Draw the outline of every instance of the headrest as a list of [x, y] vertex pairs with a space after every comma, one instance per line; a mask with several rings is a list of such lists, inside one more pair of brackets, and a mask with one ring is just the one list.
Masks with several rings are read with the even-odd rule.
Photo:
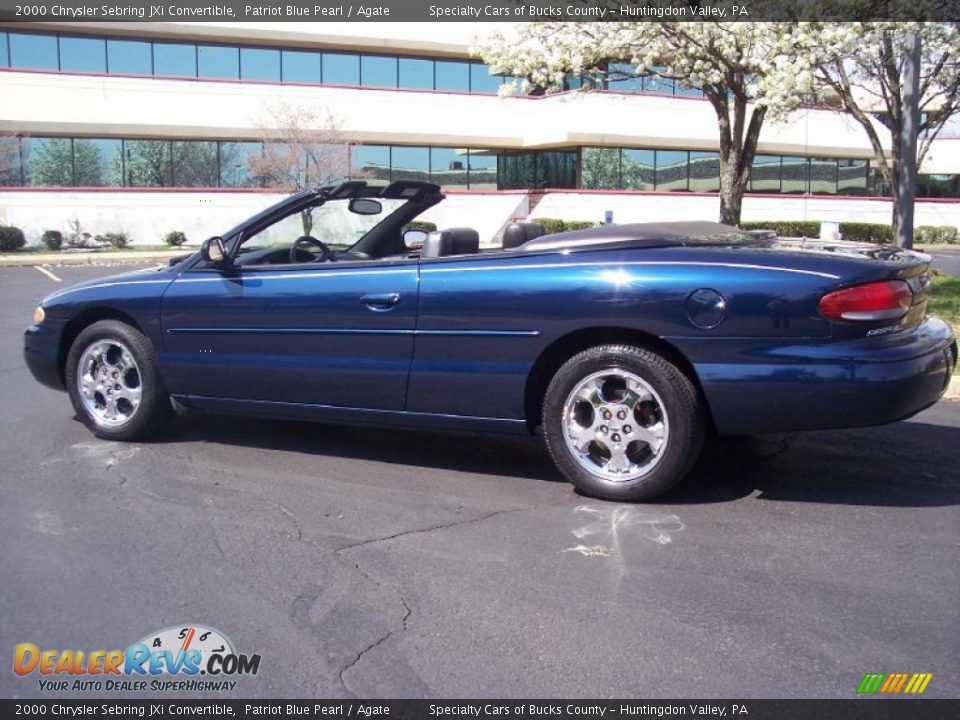
[[428, 258], [477, 253], [479, 249], [479, 236], [477, 231], [471, 228], [462, 227], [460, 228], [451, 228], [440, 231], [435, 231], [428, 234], [420, 253], [420, 258]]
[[502, 241], [502, 249], [512, 249], [518, 247], [528, 241], [546, 234], [543, 225], [536, 223], [511, 223], [504, 231]]

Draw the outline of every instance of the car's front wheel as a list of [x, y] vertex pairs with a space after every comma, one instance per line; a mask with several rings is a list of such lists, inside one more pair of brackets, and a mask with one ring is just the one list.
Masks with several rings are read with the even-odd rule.
[[66, 362], [65, 377], [68, 393], [79, 419], [98, 437], [113, 440], [143, 440], [157, 430], [172, 415], [172, 406], [157, 369], [156, 355], [149, 339], [133, 327], [119, 321], [103, 320], [92, 324], [80, 332], [70, 349]]
[[593, 496], [613, 500], [650, 500], [665, 493], [681, 481], [696, 461], [702, 447], [705, 425], [703, 408], [696, 389], [688, 377], [664, 357], [641, 347], [618, 345], [606, 345], [587, 349], [568, 360], [556, 373], [546, 391], [543, 409], [543, 431], [548, 450], [558, 468], [580, 491]]

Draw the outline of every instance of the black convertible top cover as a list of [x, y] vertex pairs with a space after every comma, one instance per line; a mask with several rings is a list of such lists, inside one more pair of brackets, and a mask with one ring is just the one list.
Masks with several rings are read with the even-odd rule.
[[758, 237], [734, 227], [712, 222], [700, 221], [666, 222], [607, 225], [596, 228], [545, 235], [530, 240], [516, 249], [526, 251], [584, 249], [615, 244], [628, 244], [632, 247], [662, 247], [708, 245], [758, 245]]

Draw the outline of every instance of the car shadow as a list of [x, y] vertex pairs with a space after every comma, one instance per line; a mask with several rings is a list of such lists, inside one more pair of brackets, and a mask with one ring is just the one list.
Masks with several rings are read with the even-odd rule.
[[[876, 428], [731, 438], [708, 438], [703, 453], [685, 482], [656, 502], [664, 506], [721, 503], [749, 497], [770, 501], [904, 507], [940, 507], [960, 504], [960, 473], [956, 465], [956, 448], [960, 447], [960, 428], [915, 422], [903, 422]], [[538, 437], [464, 434], [270, 420], [188, 412], [169, 426], [158, 442], [206, 442], [454, 471], [560, 483], [566, 482], [552, 464]]]
[[538, 438], [494, 434], [484, 435], [348, 425], [224, 416], [215, 414], [186, 413], [170, 424], [159, 438], [159, 442], [205, 442], [370, 461], [470, 473], [509, 476], [545, 481], [565, 482], [561, 475], [555, 470]]

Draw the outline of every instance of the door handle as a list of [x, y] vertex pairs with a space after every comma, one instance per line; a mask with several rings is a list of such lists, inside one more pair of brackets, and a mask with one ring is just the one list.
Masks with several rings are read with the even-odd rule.
[[369, 294], [361, 296], [360, 301], [371, 310], [383, 312], [391, 309], [399, 303], [401, 298], [400, 293], [386, 293], [382, 294]]

